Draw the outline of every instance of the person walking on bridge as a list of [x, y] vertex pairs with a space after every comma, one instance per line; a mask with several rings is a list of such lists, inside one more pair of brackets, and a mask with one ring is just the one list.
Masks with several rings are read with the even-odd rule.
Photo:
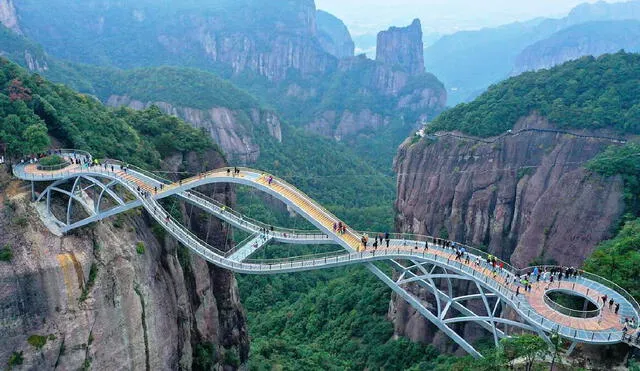
[[385, 237], [386, 247], [389, 248], [390, 238], [389, 232], [385, 232], [385, 236], [383, 237]]

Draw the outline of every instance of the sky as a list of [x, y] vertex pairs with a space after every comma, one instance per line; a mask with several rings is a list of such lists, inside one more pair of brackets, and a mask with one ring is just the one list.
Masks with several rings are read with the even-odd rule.
[[[471, 30], [486, 27], [492, 27], [517, 21], [523, 21], [538, 17], [563, 17], [576, 5], [586, 2], [596, 2], [592, 0], [315, 0], [317, 8], [330, 12], [343, 20], [353, 35], [374, 34], [392, 25], [401, 26], [408, 25], [413, 18], [421, 18], [424, 33], [434, 33], [447, 34], [462, 30]], [[624, 0], [609, 0], [606, 2], [618, 2]]]

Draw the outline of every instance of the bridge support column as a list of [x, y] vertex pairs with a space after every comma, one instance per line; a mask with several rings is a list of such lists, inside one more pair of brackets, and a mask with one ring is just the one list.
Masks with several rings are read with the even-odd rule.
[[51, 191], [47, 189], [46, 199], [46, 203], [47, 215], [50, 216], [52, 215], [51, 210], [50, 204], [51, 202]]
[[575, 349], [578, 343], [579, 342], [574, 341], [569, 347], [566, 352], [566, 356], [570, 356]]
[[35, 201], [35, 185], [34, 181], [31, 181], [31, 200], [32, 202]]

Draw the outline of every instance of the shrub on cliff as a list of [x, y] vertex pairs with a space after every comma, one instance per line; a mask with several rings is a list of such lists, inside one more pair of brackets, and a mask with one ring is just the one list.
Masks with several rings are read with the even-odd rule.
[[13, 254], [10, 245], [7, 244], [0, 248], [0, 261], [4, 261], [7, 262], [12, 260]]

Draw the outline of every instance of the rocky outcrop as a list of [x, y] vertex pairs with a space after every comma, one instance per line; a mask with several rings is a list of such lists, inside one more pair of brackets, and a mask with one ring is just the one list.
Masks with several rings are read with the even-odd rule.
[[323, 49], [328, 53], [340, 59], [343, 58], [352, 57], [354, 54], [355, 45], [347, 28], [341, 20], [329, 13], [319, 10], [318, 9], [317, 14], [318, 40]]
[[379, 129], [389, 124], [391, 118], [370, 112], [370, 110], [366, 109], [356, 113], [345, 111], [339, 114], [334, 111], [326, 111], [307, 126], [308, 129], [324, 136], [331, 137], [339, 141], [348, 138], [352, 138], [357, 134], [364, 130], [368, 132]]
[[24, 60], [27, 68], [32, 72], [42, 73], [49, 70], [48, 62], [45, 56], [40, 58], [36, 55], [32, 54], [29, 50], [24, 50]]
[[9, 29], [19, 34], [22, 33], [20, 29], [17, 16], [15, 7], [12, 0], [0, 0], [0, 23]]
[[[399, 118], [410, 112], [416, 121], [399, 127], [413, 126], [417, 127], [421, 123], [430, 120], [446, 106], [447, 95], [443, 85], [433, 75], [426, 73], [414, 76], [403, 70], [367, 58], [362, 55], [341, 60], [338, 67], [339, 73], [345, 78], [344, 85], [351, 84], [351, 76], [358, 76], [359, 82], [358, 90], [349, 95], [349, 99], [360, 96], [362, 101], [371, 101], [371, 96], [377, 96], [379, 101], [384, 103], [384, 109], [375, 104], [367, 105], [360, 109], [347, 107], [343, 110], [337, 109], [323, 110], [305, 127], [322, 135], [340, 140], [356, 140], [360, 133], [371, 134], [390, 125], [396, 125]], [[402, 136], [408, 133], [403, 131]]]
[[[398, 231], [439, 236], [443, 234], [454, 240], [477, 246], [484, 246], [489, 252], [506, 260], [518, 267], [529, 266], [532, 262], [578, 266], [589, 256], [599, 242], [611, 236], [612, 228], [624, 210], [623, 181], [619, 178], [603, 178], [584, 169], [584, 164], [614, 142], [590, 137], [580, 137], [556, 132], [529, 130], [552, 128], [547, 120], [534, 114], [519, 121], [511, 133], [492, 140], [475, 140], [449, 133], [434, 137], [426, 137], [415, 143], [408, 141], [402, 146], [396, 159], [395, 167], [398, 177], [397, 217], [396, 222]], [[443, 346], [434, 329], [410, 308], [400, 303], [392, 303], [396, 308], [396, 331], [418, 340]], [[473, 338], [475, 329], [464, 327], [465, 334]], [[426, 332], [416, 332], [416, 328]]]
[[270, 80], [277, 81], [285, 79], [290, 69], [297, 71], [304, 77], [309, 77], [326, 73], [335, 68], [336, 61], [334, 57], [324, 52], [314, 40], [302, 36], [290, 37], [290, 35], [275, 35], [269, 39], [253, 37], [242, 33], [237, 33], [232, 35], [218, 34], [211, 32], [204, 32], [199, 37], [199, 41], [207, 57], [214, 63], [221, 63], [230, 67], [234, 75], [238, 75], [246, 71], [251, 71]]
[[[43, 225], [25, 194], [19, 195], [5, 189], [2, 193], [9, 199], [0, 205], [0, 246], [9, 246], [13, 254], [11, 262], [0, 261], [0, 282], [3, 297], [0, 306], [0, 364], [7, 365], [12, 354], [23, 354], [23, 369], [82, 369], [90, 366], [94, 369], [191, 369], [195, 364], [222, 369], [235, 369], [248, 359], [248, 339], [246, 323], [233, 274], [206, 263], [155, 228], [143, 211], [138, 210], [103, 221], [61, 237], [53, 236]], [[202, 224], [202, 218], [189, 218], [189, 210], [184, 209], [185, 223], [209, 231], [208, 241], [221, 248], [231, 245], [229, 232], [217, 221]], [[174, 158], [165, 165], [170, 169], [177, 163], [188, 168], [202, 164], [202, 156], [190, 154]], [[233, 195], [228, 188], [218, 188], [213, 195], [220, 200], [233, 201]], [[210, 166], [219, 166], [224, 163], [220, 156], [212, 153], [205, 156]]]
[[214, 141], [223, 149], [229, 160], [235, 163], [248, 164], [256, 161], [260, 154], [260, 149], [255, 141], [254, 127], [264, 126], [269, 134], [281, 142], [282, 138], [281, 126], [279, 118], [274, 112], [255, 108], [248, 111], [235, 111], [222, 107], [214, 107], [207, 110], [203, 110], [186, 107], [177, 107], [165, 102], [143, 102], [127, 96], [111, 95], [105, 104], [114, 107], [126, 106], [138, 110], [144, 109], [154, 105], [158, 106], [163, 112], [180, 118], [194, 126], [203, 129], [210, 134]]
[[420, 74], [425, 72], [423, 49], [421, 24], [419, 19], [415, 19], [411, 25], [403, 28], [393, 27], [379, 33], [377, 39], [376, 56], [376, 60], [384, 64], [401, 67], [408, 73], [412, 75]]
[[526, 48], [517, 56], [514, 69], [510, 75], [517, 75], [526, 71], [534, 71], [555, 66], [571, 60], [590, 55], [595, 57], [608, 53], [614, 53], [624, 49], [627, 53], [640, 51], [640, 21], [626, 20], [622, 21], [589, 22], [567, 28], [552, 35], [548, 38], [538, 42]]

